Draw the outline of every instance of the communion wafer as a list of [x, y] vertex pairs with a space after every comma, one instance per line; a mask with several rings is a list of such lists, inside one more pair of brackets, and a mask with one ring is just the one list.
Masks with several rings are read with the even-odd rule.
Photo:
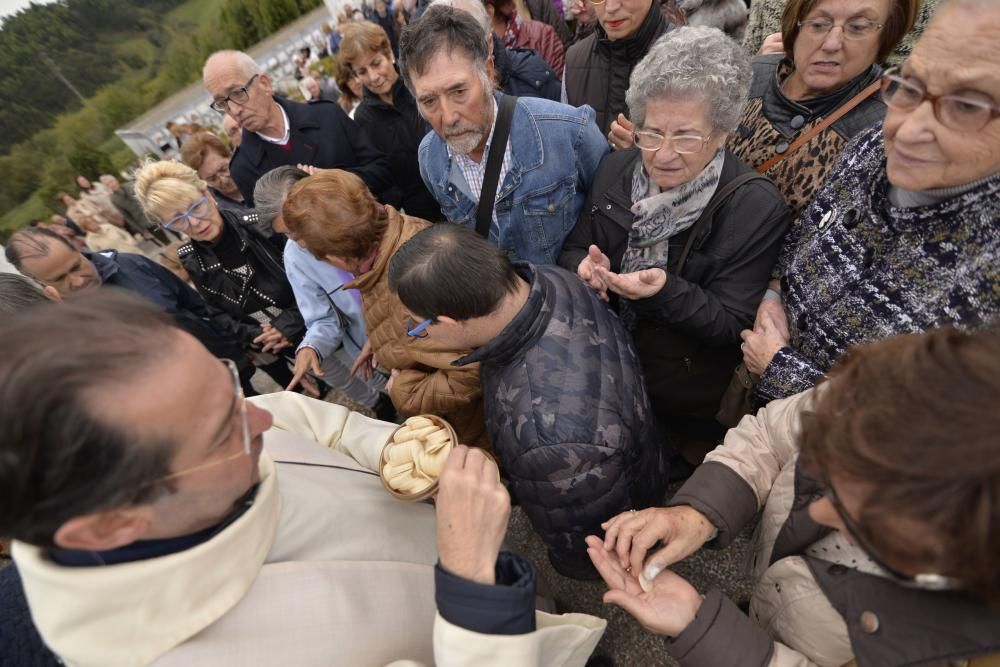
[[389, 488], [404, 494], [418, 494], [426, 490], [437, 481], [453, 443], [450, 430], [427, 417], [415, 416], [407, 419], [394, 433], [383, 454], [382, 477]]

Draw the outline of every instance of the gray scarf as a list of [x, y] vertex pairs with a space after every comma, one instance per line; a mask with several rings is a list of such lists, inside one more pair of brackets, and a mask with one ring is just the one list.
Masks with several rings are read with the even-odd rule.
[[657, 267], [667, 269], [669, 239], [691, 227], [700, 217], [718, 187], [726, 152], [720, 149], [706, 166], [696, 177], [674, 188], [663, 191], [649, 178], [641, 160], [636, 162], [633, 178], [631, 195], [633, 204], [631, 211], [635, 217], [622, 263], [621, 273], [629, 273], [648, 268]]

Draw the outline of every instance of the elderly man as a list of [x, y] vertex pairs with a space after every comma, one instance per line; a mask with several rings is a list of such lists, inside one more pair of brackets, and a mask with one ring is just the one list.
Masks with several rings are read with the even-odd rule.
[[597, 578], [586, 551], [585, 536], [600, 533], [602, 521], [620, 512], [645, 507], [660, 500], [665, 489], [663, 452], [646, 393], [640, 365], [629, 335], [617, 317], [577, 276], [558, 267], [512, 264], [505, 254], [471, 231], [454, 225], [436, 225], [417, 233], [396, 252], [390, 264], [389, 283], [413, 318], [411, 334], [425, 336], [443, 349], [474, 351], [452, 363], [458, 367], [479, 362], [488, 434], [513, 494], [549, 548], [549, 559], [558, 572], [573, 578]]
[[40, 664], [50, 651], [70, 665], [297, 665], [384, 665], [402, 658], [452, 665], [582, 665], [604, 628], [603, 620], [533, 614], [534, 574], [530, 562], [500, 551], [510, 504], [493, 465], [480, 453], [457, 445], [443, 469], [437, 508], [441, 521], [436, 532], [434, 507], [419, 503], [401, 503], [385, 492], [377, 478], [379, 450], [395, 426], [285, 392], [246, 401], [230, 364], [218, 360], [152, 308], [122, 294], [100, 294], [60, 307], [40, 305], [0, 324], [0, 335], [16, 354], [0, 357], [0, 400], [26, 402], [31, 410], [3, 410], [0, 420], [0, 492], [0, 534], [13, 537], [14, 566], [0, 572], [0, 591], [7, 602], [0, 638], [11, 664]]
[[257, 179], [271, 169], [283, 165], [309, 164], [321, 168], [339, 168], [356, 173], [376, 196], [389, 185], [390, 178], [388, 160], [336, 103], [326, 102], [303, 104], [274, 96], [271, 79], [248, 54], [237, 51], [219, 51], [208, 57], [203, 69], [203, 84], [213, 98], [212, 109], [231, 115], [243, 131], [242, 141], [229, 166], [232, 177], [247, 204], [253, 205], [253, 189]]
[[[494, 69], [482, 26], [468, 13], [449, 6], [434, 5], [416, 22], [406, 26], [400, 39], [401, 69], [406, 84], [413, 93], [420, 112], [435, 130], [424, 138], [418, 151], [421, 177], [450, 222], [476, 227], [476, 212], [484, 182], [499, 105], [504, 96], [492, 90]], [[594, 123], [593, 110], [585, 106], [579, 109], [537, 98], [518, 98], [512, 113], [510, 129], [499, 170], [488, 238], [516, 259], [541, 264], [555, 264], [565, 238], [573, 228], [601, 158], [609, 151], [606, 141]]]
[[673, 25], [664, 17], [658, 0], [608, 0], [592, 4], [598, 23], [595, 31], [569, 48], [566, 53], [563, 80], [565, 92], [564, 101], [575, 106], [586, 104], [596, 109], [598, 128], [608, 134], [619, 114], [628, 115], [625, 99], [632, 70], [647, 53], [654, 42]]
[[216, 314], [194, 290], [164, 267], [143, 256], [111, 250], [104, 252], [82, 253], [63, 237], [47, 229], [32, 228], [17, 232], [9, 239], [5, 256], [19, 271], [56, 290], [62, 298], [68, 299], [101, 287], [116, 287], [140, 294], [172, 316], [177, 325], [197, 338], [218, 357], [238, 360], [246, 392], [256, 394], [249, 382], [254, 370], [237, 339], [211, 320]]

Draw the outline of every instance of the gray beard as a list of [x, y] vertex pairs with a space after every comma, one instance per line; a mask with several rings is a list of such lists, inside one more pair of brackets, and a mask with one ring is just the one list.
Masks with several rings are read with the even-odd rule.
[[463, 134], [460, 139], [446, 139], [446, 143], [450, 147], [452, 151], [464, 155], [468, 155], [478, 147], [486, 134], [480, 131]]

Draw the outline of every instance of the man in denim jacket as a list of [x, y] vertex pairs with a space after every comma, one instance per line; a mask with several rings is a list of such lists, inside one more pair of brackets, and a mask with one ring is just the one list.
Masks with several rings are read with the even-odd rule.
[[[501, 95], [493, 92], [494, 68], [482, 30], [469, 13], [447, 6], [431, 6], [419, 21], [407, 26], [400, 40], [401, 73], [417, 101], [419, 111], [434, 129], [419, 145], [420, 175], [450, 222], [473, 227]], [[587, 106], [576, 108], [542, 99], [519, 98], [514, 112], [500, 176], [489, 239], [510, 254], [512, 260], [555, 265], [564, 240], [574, 226], [600, 159], [608, 152], [608, 143], [595, 124], [593, 109]]]

